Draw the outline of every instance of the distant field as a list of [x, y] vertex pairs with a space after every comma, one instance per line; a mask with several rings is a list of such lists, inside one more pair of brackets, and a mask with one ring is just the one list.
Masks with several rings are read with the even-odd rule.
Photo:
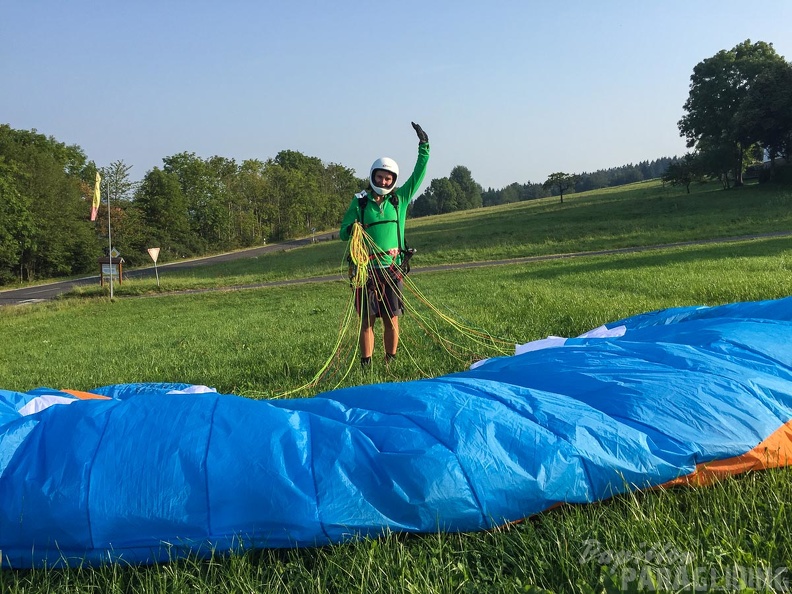
[[[683, 189], [663, 186], [656, 180], [621, 187], [569, 195], [562, 203], [555, 197], [424, 218], [408, 220], [406, 236], [408, 243], [419, 250], [413, 261], [415, 267], [454, 263], [666, 244], [688, 241], [792, 231], [792, 187], [749, 185], [723, 192], [717, 184], [696, 185], [689, 196]], [[269, 281], [344, 273], [346, 243], [339, 241], [328, 241], [287, 252], [177, 273], [161, 268], [161, 291], [251, 284]], [[120, 291], [134, 294], [157, 290], [155, 281], [131, 281]], [[98, 287], [90, 287], [81, 294], [99, 294]]]

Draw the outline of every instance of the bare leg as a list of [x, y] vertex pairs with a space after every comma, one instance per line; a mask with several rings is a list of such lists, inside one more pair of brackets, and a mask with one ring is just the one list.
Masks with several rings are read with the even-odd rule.
[[369, 358], [372, 356], [374, 348], [374, 332], [373, 327], [377, 317], [371, 316], [368, 320], [368, 326], [364, 320], [361, 326], [359, 341], [360, 353], [362, 358]]
[[390, 318], [383, 317], [384, 331], [384, 346], [386, 355], [395, 355], [398, 347], [399, 337], [399, 318], [395, 316]]

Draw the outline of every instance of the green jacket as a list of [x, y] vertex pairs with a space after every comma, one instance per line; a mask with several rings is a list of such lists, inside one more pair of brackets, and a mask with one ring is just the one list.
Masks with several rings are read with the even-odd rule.
[[[350, 237], [350, 227], [355, 221], [362, 222], [365, 231], [372, 239], [377, 248], [369, 250], [372, 257], [372, 264], [379, 267], [389, 267], [395, 260], [388, 252], [393, 249], [404, 250], [404, 230], [408, 206], [424, 178], [429, 158], [429, 143], [420, 143], [417, 160], [412, 173], [405, 183], [386, 195], [379, 206], [373, 199], [370, 189], [355, 195], [350, 204], [342, 221], [339, 236], [341, 240], [348, 241]], [[361, 211], [360, 204], [365, 195], [365, 208]], [[397, 257], [396, 262], [401, 263], [401, 257]]]

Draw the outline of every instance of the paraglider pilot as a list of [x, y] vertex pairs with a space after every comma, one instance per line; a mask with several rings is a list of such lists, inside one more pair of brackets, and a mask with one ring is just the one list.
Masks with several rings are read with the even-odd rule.
[[429, 157], [428, 135], [418, 124], [412, 123], [419, 140], [417, 161], [411, 175], [398, 188], [399, 167], [393, 159], [386, 157], [379, 158], [371, 165], [368, 188], [354, 196], [342, 220], [339, 237], [346, 242], [352, 237], [355, 224], [359, 224], [370, 239], [366, 244], [369, 256], [368, 271], [368, 280], [365, 287], [355, 289], [356, 310], [361, 317], [361, 326], [359, 343], [362, 367], [370, 366], [374, 348], [374, 327], [377, 317], [383, 320], [383, 334], [386, 363], [396, 357], [399, 340], [399, 317], [403, 311], [402, 291], [406, 260], [409, 256], [404, 241], [404, 228], [408, 206], [423, 181]]

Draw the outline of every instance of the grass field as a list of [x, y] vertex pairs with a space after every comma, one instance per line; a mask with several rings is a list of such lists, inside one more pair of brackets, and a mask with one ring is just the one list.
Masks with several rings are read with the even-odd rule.
[[[595, 505], [563, 507], [491, 533], [411, 536], [388, 534], [379, 539], [316, 549], [253, 552], [235, 557], [182, 561], [158, 566], [0, 572], [1, 592], [509, 592], [634, 591], [639, 586], [664, 585], [668, 570], [705, 571], [712, 585], [740, 585], [731, 579], [742, 569], [765, 570], [792, 567], [791, 531], [792, 472], [781, 470], [746, 475], [705, 489], [675, 489], [628, 495]], [[271, 397], [307, 383], [332, 352], [349, 295], [345, 281], [276, 288], [109, 299], [87, 295], [40, 305], [0, 309], [0, 387], [23, 391], [39, 386], [81, 389], [121, 382], [176, 381], [203, 384], [252, 397]], [[524, 342], [550, 335], [573, 336], [612, 320], [663, 307], [776, 298], [792, 294], [792, 238], [772, 237], [735, 242], [692, 245], [634, 253], [556, 260], [414, 275], [414, 281], [428, 300], [453, 318], [512, 342]], [[728, 193], [703, 186], [690, 196], [650, 183], [626, 189], [572, 196], [563, 203], [547, 200], [409, 222], [410, 238], [421, 247], [419, 265], [649, 245], [792, 230], [791, 189], [750, 187]], [[398, 364], [387, 369], [377, 361], [369, 374], [352, 365], [349, 375], [316, 385], [313, 392], [366, 382], [406, 380], [461, 370], [474, 358], [494, 354], [473, 344], [461, 356], [438, 346], [418, 325], [434, 315], [408, 294], [416, 309], [403, 318], [404, 339]], [[267, 258], [163, 280], [164, 289], [238, 285], [280, 278], [337, 272], [343, 260], [342, 243], [318, 245]], [[131, 293], [152, 294], [152, 285], [142, 281]], [[437, 321], [436, 333], [444, 335], [454, 331]]]
[[[414, 260], [415, 267], [464, 262], [471, 262], [653, 245], [792, 231], [792, 188], [752, 185], [724, 192], [714, 184], [695, 186], [690, 196], [680, 188], [664, 187], [656, 180], [622, 187], [570, 195], [562, 205], [556, 197], [408, 221], [406, 240], [419, 251]], [[278, 280], [337, 274], [344, 268], [345, 243], [335, 240], [276, 254], [176, 273], [160, 267], [161, 291], [245, 285]], [[157, 292], [156, 281], [131, 281], [118, 288], [121, 295]], [[83, 290], [82, 295], [98, 295], [101, 289], [95, 287]]]

